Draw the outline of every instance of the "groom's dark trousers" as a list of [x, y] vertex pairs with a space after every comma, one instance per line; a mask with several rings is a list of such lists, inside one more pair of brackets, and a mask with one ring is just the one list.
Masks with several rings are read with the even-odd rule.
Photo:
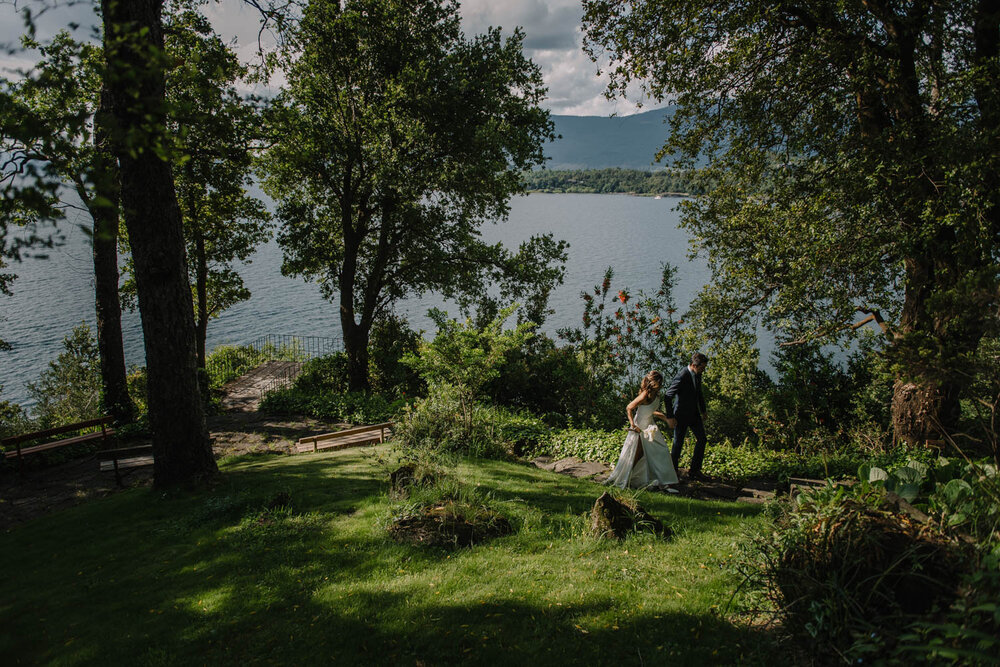
[[673, 379], [665, 393], [664, 412], [668, 417], [673, 417], [678, 421], [673, 436], [673, 444], [671, 454], [675, 469], [678, 467], [685, 437], [689, 428], [694, 435], [696, 441], [689, 473], [695, 475], [700, 473], [703, 461], [706, 442], [705, 430], [702, 415], [705, 411], [705, 404], [700, 385], [700, 377], [697, 381], [689, 368], [685, 366]]

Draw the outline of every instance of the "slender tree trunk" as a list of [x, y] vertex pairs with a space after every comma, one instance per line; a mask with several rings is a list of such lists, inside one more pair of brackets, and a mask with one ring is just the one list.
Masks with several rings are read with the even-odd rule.
[[193, 308], [187, 274], [181, 216], [174, 188], [170, 164], [158, 151], [165, 150], [167, 142], [162, 134], [166, 127], [163, 37], [161, 20], [162, 0], [102, 0], [105, 56], [107, 60], [106, 80], [110, 89], [114, 122], [114, 143], [121, 170], [122, 207], [134, 262], [139, 307], [142, 319], [148, 376], [149, 412], [155, 458], [154, 479], [158, 488], [209, 476], [217, 471], [207, 434], [196, 371]]
[[345, 351], [347, 355], [349, 387], [352, 391], [369, 391], [370, 387], [369, 378], [369, 365], [368, 342], [370, 331], [354, 322], [353, 317], [345, 318], [342, 310], [341, 322], [344, 338]]
[[95, 116], [95, 146], [96, 150], [95, 179], [98, 189], [97, 196], [105, 202], [93, 202], [89, 209], [94, 221], [93, 256], [95, 279], [95, 302], [98, 344], [100, 357], [104, 408], [120, 426], [134, 420], [134, 406], [128, 394], [121, 325], [121, 307], [119, 299], [119, 279], [117, 245], [120, 208], [117, 164], [111, 153], [110, 140], [107, 124], [107, 117], [111, 110], [107, 87], [102, 87], [100, 109]]
[[206, 351], [207, 328], [209, 317], [207, 298], [207, 289], [208, 271], [205, 253], [204, 239], [199, 229], [195, 230], [196, 240], [196, 283], [197, 305], [196, 332], [197, 358], [197, 365], [199, 369], [205, 369], [207, 356]]

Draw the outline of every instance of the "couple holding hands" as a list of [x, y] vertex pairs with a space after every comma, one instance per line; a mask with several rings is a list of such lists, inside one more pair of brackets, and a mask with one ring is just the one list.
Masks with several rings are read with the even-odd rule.
[[[704, 425], [706, 410], [701, 388], [701, 375], [709, 362], [707, 356], [699, 352], [693, 355], [690, 364], [677, 373], [664, 393], [664, 413], [657, 410], [664, 377], [659, 371], [651, 371], [643, 378], [638, 396], [629, 403], [626, 410], [629, 422], [629, 431], [616, 464], [606, 483], [623, 488], [639, 488], [658, 489], [677, 494], [674, 487], [679, 481], [677, 469], [686, 433], [689, 429], [695, 436], [696, 442], [688, 478], [700, 479], [706, 439]], [[655, 422], [656, 417], [663, 420], [673, 429], [673, 446], [671, 450]]]

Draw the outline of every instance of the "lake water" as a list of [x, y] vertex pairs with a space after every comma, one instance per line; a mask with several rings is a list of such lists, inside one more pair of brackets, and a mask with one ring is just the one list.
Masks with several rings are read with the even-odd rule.
[[[609, 195], [567, 194], [533, 194], [512, 199], [509, 221], [483, 228], [484, 239], [513, 247], [534, 234], [550, 232], [570, 243], [564, 283], [551, 295], [550, 306], [555, 310], [542, 329], [553, 336], [558, 328], [579, 326], [582, 312], [581, 291], [599, 283], [607, 266], [615, 269], [614, 290], [627, 287], [633, 294], [658, 288], [663, 261], [679, 267], [675, 299], [682, 313], [710, 275], [704, 260], [688, 261], [688, 236], [679, 226], [678, 199]], [[83, 321], [94, 327], [93, 284], [91, 250], [86, 234], [66, 223], [67, 244], [51, 252], [48, 259], [31, 259], [12, 266], [9, 272], [18, 273], [13, 297], [0, 296], [0, 337], [14, 345], [12, 352], [0, 353], [0, 385], [5, 385], [0, 398], [29, 405], [25, 383], [33, 381], [61, 351], [62, 338]], [[337, 307], [324, 299], [315, 284], [280, 275], [281, 250], [273, 240], [261, 248], [240, 271], [253, 296], [209, 323], [208, 349], [223, 344], [246, 343], [269, 333], [341, 338]], [[442, 306], [457, 317], [458, 313], [433, 294], [399, 303], [397, 310], [407, 316], [414, 328], [432, 330], [433, 326], [426, 314], [429, 307]], [[122, 327], [128, 364], [145, 364], [139, 313], [125, 313]]]

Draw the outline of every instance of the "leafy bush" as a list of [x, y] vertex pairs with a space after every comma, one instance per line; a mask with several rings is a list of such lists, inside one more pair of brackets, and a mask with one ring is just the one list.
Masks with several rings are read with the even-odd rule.
[[348, 364], [346, 352], [337, 352], [327, 355], [312, 359], [304, 363], [301, 372], [294, 382], [294, 387], [301, 392], [307, 394], [342, 393], [349, 389]]
[[481, 328], [469, 319], [463, 322], [447, 318], [446, 313], [436, 310], [430, 312], [439, 330], [432, 341], [420, 343], [419, 354], [409, 354], [404, 357], [404, 363], [416, 370], [427, 384], [447, 384], [453, 387], [465, 413], [482, 395], [482, 388], [499, 374], [499, 367], [508, 352], [521, 347], [532, 337], [531, 324], [523, 323], [512, 330], [503, 330], [504, 323], [516, 309], [516, 305], [505, 309], [493, 320]]
[[708, 353], [711, 359], [709, 381], [703, 386], [707, 409], [706, 430], [718, 441], [742, 442], [749, 440], [756, 441], [757, 437], [751, 423], [750, 416], [761, 411], [762, 398], [773, 389], [774, 383], [767, 374], [758, 368], [760, 353], [754, 346], [754, 340], [750, 335], [731, 339], [727, 344], [716, 343], [709, 348]]
[[501, 407], [485, 407], [480, 410], [484, 419], [492, 428], [496, 439], [503, 444], [504, 449], [516, 456], [520, 456], [527, 452], [532, 451], [542, 443], [547, 441], [553, 430], [539, 418], [527, 412], [514, 412]]
[[416, 354], [422, 341], [420, 334], [412, 329], [405, 318], [390, 313], [376, 319], [370, 333], [368, 349], [369, 357], [369, 374], [371, 386], [376, 392], [400, 398], [413, 397], [424, 391], [425, 384], [416, 372], [402, 361], [407, 354]]
[[681, 342], [681, 319], [675, 318], [677, 310], [672, 294], [676, 283], [676, 268], [665, 263], [662, 268], [661, 284], [656, 293], [631, 295], [629, 288], [620, 289], [615, 296], [612, 287], [614, 273], [611, 267], [607, 269], [600, 285], [580, 294], [584, 304], [582, 327], [561, 329], [558, 333], [580, 357], [589, 381], [586, 385], [591, 394], [590, 404], [603, 409], [590, 415], [589, 423], [609, 428], [625, 423], [624, 405], [637, 394], [641, 379], [650, 369], [659, 369], [667, 375], [684, 364]]
[[[895, 463], [878, 466], [867, 463], [859, 469], [859, 483], [850, 488], [829, 486], [800, 496], [770, 535], [754, 537], [742, 560], [744, 575], [763, 589], [776, 606], [787, 630], [836, 650], [844, 660], [889, 664], [995, 664], [1000, 638], [1000, 483], [995, 465], [945, 459], [903, 458], [897, 454]], [[909, 501], [930, 515], [898, 511], [897, 496]]]
[[[397, 422], [394, 435], [399, 446], [405, 449], [420, 449], [488, 458], [503, 458], [509, 455], [507, 444], [499, 438], [492, 409], [479, 405], [473, 405], [470, 410], [463, 403], [463, 392], [450, 384], [438, 383], [431, 385], [427, 396], [404, 408]], [[466, 417], [467, 409], [470, 414]]]
[[545, 441], [539, 443], [527, 453], [533, 455], [548, 454], [558, 458], [575, 456], [587, 461], [603, 461], [612, 463], [616, 462], [626, 435], [625, 430], [610, 431], [579, 428], [571, 428], [553, 432]]
[[96, 418], [102, 415], [101, 398], [100, 361], [97, 343], [89, 327], [84, 324], [74, 328], [63, 341], [64, 350], [41, 375], [38, 381], [27, 385], [29, 393], [36, 403], [34, 411], [37, 429], [44, 429]]
[[258, 409], [261, 413], [277, 415], [302, 415], [329, 420], [349, 422], [355, 424], [366, 424], [379, 423], [392, 420], [405, 404], [402, 400], [391, 401], [380, 395], [360, 392], [330, 393], [314, 393], [304, 391], [296, 387], [269, 392], [262, 401]]
[[[791, 477], [800, 477], [824, 479], [842, 479], [853, 477], [860, 466], [867, 461], [874, 461], [881, 465], [896, 466], [912, 458], [930, 459], [935, 455], [925, 449], [913, 449], [901, 446], [882, 452], [874, 460], [869, 453], [856, 449], [848, 449], [807, 454], [791, 451], [772, 450], [746, 441], [742, 446], [735, 447], [728, 443], [711, 444], [706, 448], [704, 470], [708, 475], [730, 483], [739, 484], [754, 480], [785, 482]], [[686, 465], [683, 458], [680, 465]]]
[[[6, 400], [0, 400], [0, 439], [32, 431], [31, 422], [26, 412], [18, 405]], [[0, 385], [0, 393], [2, 393], [3, 385]]]
[[548, 425], [563, 428], [571, 424], [586, 424], [596, 427], [612, 428], [624, 422], [623, 402], [610, 387], [600, 387], [588, 373], [583, 354], [571, 345], [557, 347], [553, 340], [543, 335], [537, 336], [523, 346], [508, 352], [500, 366], [498, 375], [484, 387], [484, 393], [494, 403], [539, 414]]

